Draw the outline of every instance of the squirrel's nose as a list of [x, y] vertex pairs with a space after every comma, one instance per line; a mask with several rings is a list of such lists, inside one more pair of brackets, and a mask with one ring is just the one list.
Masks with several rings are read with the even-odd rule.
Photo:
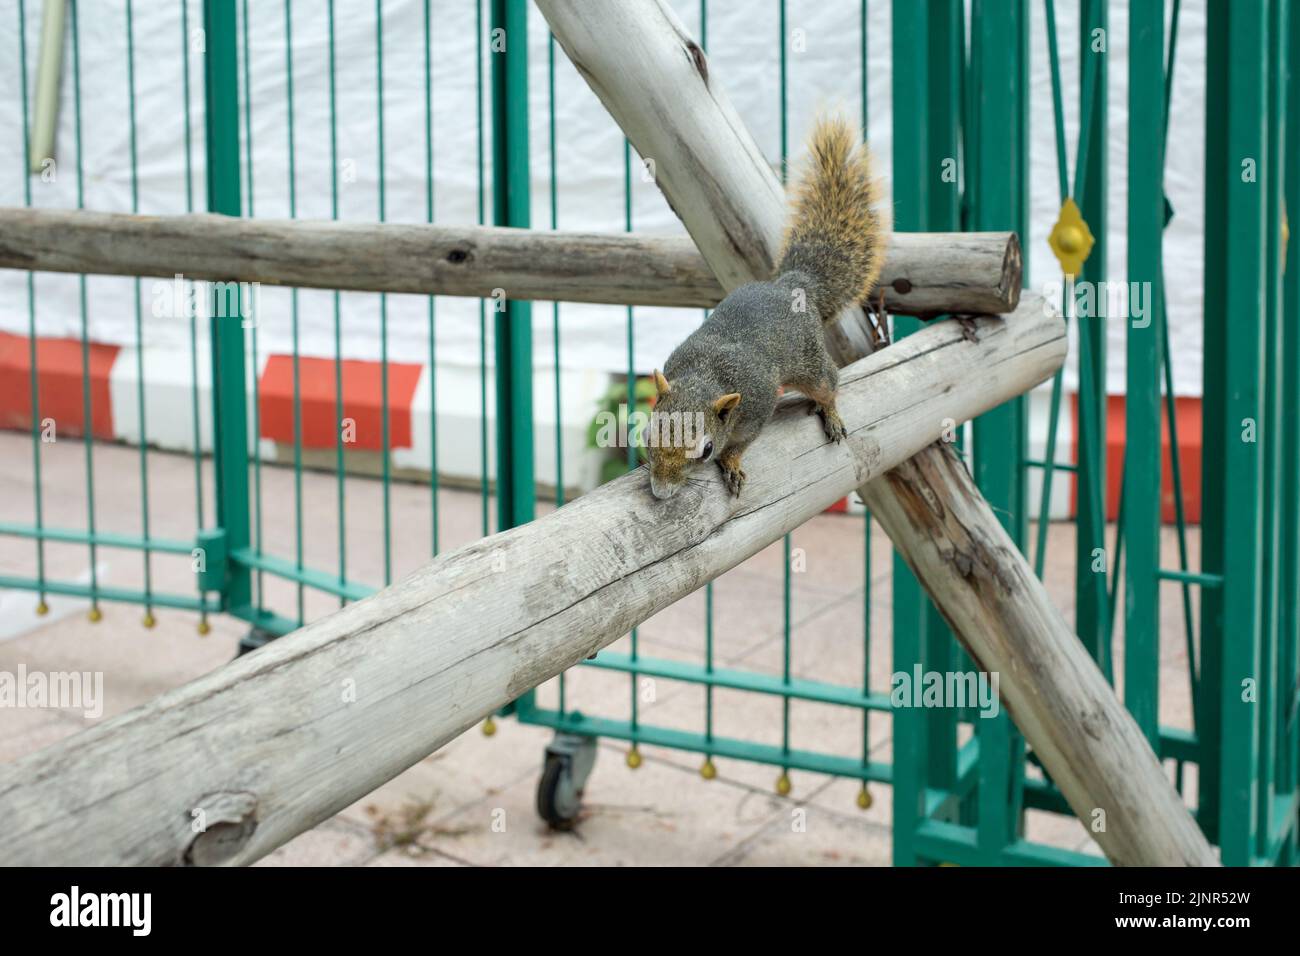
[[677, 489], [676, 486], [657, 480], [652, 473], [650, 480], [652, 494], [658, 499], [663, 500], [672, 497]]

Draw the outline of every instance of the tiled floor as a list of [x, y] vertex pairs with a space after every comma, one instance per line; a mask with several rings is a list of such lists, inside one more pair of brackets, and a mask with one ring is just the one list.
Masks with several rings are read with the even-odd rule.
[[[534, 796], [549, 731], [501, 718], [491, 737], [472, 731], [266, 859], [262, 863], [401, 865], [889, 864], [890, 789], [873, 785], [874, 805], [865, 812], [856, 807], [857, 782], [794, 771], [789, 798], [774, 793], [775, 767], [718, 759], [716, 780], [701, 779], [699, 755], [644, 746], [639, 769], [627, 767], [625, 744], [604, 740], [585, 794], [584, 819], [573, 833], [550, 833], [535, 815]], [[88, 621], [86, 601], [53, 597], [48, 616], [37, 617], [31, 592], [0, 590], [0, 670], [91, 670], [105, 673], [105, 717], [120, 713], [228, 661], [246, 626], [227, 617], [213, 617], [211, 633], [198, 637], [194, 613], [155, 609], [156, 627], [145, 629], [138, 605], [104, 604], [101, 622]], [[792, 667], [796, 676], [857, 685], [863, 672], [863, 549], [861, 517], [824, 514], [796, 531], [792, 545], [803, 550], [807, 568], [792, 575]], [[779, 673], [782, 662], [782, 550], [778, 543], [717, 581], [714, 588], [714, 649], [718, 665]], [[95, 445], [96, 515], [99, 530], [138, 534], [140, 529], [140, 457], [137, 449]], [[193, 459], [151, 452], [148, 463], [151, 534], [187, 542], [196, 534]], [[365, 478], [347, 480], [347, 575], [380, 584], [384, 566], [381, 486]], [[75, 439], [42, 448], [45, 522], [58, 527], [85, 528], [87, 519], [84, 449]], [[698, 661], [704, 645], [704, 599], [699, 592], [647, 621], [637, 632], [641, 654]], [[398, 484], [392, 487], [392, 565], [395, 576], [415, 566], [431, 552], [430, 492], [426, 485]], [[792, 746], [858, 757], [863, 749], [860, 716], [828, 706], [794, 702], [791, 713]], [[13, 760], [85, 727], [90, 721], [71, 711], [2, 709], [0, 713], [0, 762]], [[304, 474], [304, 556], [308, 566], [337, 570], [336, 478], [328, 473]], [[1188, 725], [1186, 657], [1178, 589], [1164, 587], [1161, 716], [1170, 725]], [[780, 744], [780, 699], [718, 689], [714, 694], [715, 733]], [[891, 548], [877, 528], [872, 541], [871, 671], [874, 690], [889, 688]], [[30, 438], [0, 432], [0, 521], [31, 522], [33, 503]], [[704, 725], [704, 694], [700, 687], [662, 680], [639, 688], [641, 721], [692, 730]], [[263, 549], [291, 559], [295, 554], [293, 474], [284, 468], [263, 467]], [[632, 693], [627, 675], [580, 667], [568, 677], [567, 704], [594, 716], [627, 717]], [[440, 491], [440, 543], [445, 549], [475, 540], [482, 531], [482, 500], [473, 491]], [[1068, 618], [1073, 616], [1073, 538], [1069, 526], [1051, 528], [1046, 580]], [[101, 584], [142, 587], [144, 562], [137, 552], [100, 548], [94, 561]], [[1088, 850], [1092, 843], [1075, 820], [1032, 813], [1029, 836], [1062, 846]], [[90, 562], [86, 547], [51, 544], [45, 554], [47, 576], [65, 580], [88, 579]], [[158, 555], [150, 566], [154, 589], [189, 595], [194, 586], [187, 556]], [[35, 575], [35, 547], [31, 541], [0, 534], [0, 575]], [[296, 614], [296, 588], [267, 576], [264, 602], [282, 615]], [[873, 759], [890, 759], [889, 717], [874, 715], [869, 739]], [[327, 613], [338, 600], [308, 594], [307, 617]], [[204, 507], [212, 514], [210, 463], [204, 463]], [[542, 703], [555, 702], [554, 681], [539, 691]], [[1164, 544], [1172, 564], [1175, 540], [1168, 531]]]

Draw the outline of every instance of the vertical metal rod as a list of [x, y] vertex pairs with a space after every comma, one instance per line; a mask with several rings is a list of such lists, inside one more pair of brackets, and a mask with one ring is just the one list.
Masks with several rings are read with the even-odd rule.
[[[1286, 10], [1286, 0], [1269, 0], [1267, 120], [1268, 139], [1263, 187], [1265, 195], [1265, 338], [1263, 407], [1259, 433], [1263, 446], [1262, 518], [1264, 539], [1262, 559], [1261, 642], [1258, 706], [1260, 737], [1257, 794], [1258, 825], [1253, 853], [1266, 858], [1274, 826], [1274, 798], [1276, 791], [1276, 748], [1281, 714], [1290, 710], [1291, 688], [1279, 688], [1279, 629], [1282, 595], [1279, 588], [1284, 557], [1280, 522], [1282, 474], [1283, 408], [1281, 402], [1282, 348], [1281, 220], [1284, 182]], [[1293, 603], [1298, 595], [1291, 593], [1285, 600]]]
[[[290, 290], [291, 306], [291, 324], [294, 432], [293, 445], [295, 538], [295, 569], [301, 574], [304, 564], [304, 524], [302, 455], [303, 451], [301, 383], [299, 290], [294, 288]], [[294, 124], [295, 114], [293, 71], [293, 42], [291, 0], [285, 0], [285, 46], [287, 161], [289, 215], [291, 219], [297, 216], [296, 158]], [[299, 627], [305, 622], [305, 587], [299, 580], [296, 584], [296, 613]]]
[[[334, 393], [335, 417], [334, 421], [337, 516], [338, 566], [338, 584], [346, 585], [347, 550], [346, 545], [346, 469], [344, 447], [344, 404], [342, 362], [342, 318], [340, 293], [336, 290], [333, 294]], [[331, 178], [330, 177], [331, 219], [339, 219], [338, 161], [337, 82], [334, 0], [330, 0], [327, 7]], [[340, 606], [347, 604], [347, 599], [340, 594]]]
[[[1082, 316], [1077, 325], [1081, 345], [1080, 389], [1078, 397], [1079, 454], [1077, 479], [1076, 558], [1076, 632], [1098, 661], [1109, 660], [1106, 567], [1094, 571], [1097, 551], [1105, 555], [1106, 490], [1107, 486], [1106, 435], [1107, 407], [1106, 368], [1107, 316], [1099, 307], [1097, 314]], [[1109, 0], [1082, 0], [1080, 40], [1079, 44], [1081, 97], [1091, 97], [1090, 110], [1080, 112], [1088, 117], [1087, 152], [1080, 148], [1083, 167], [1076, 167], [1076, 188], [1083, 216], [1096, 240], [1079, 278], [1090, 287], [1096, 303], [1107, 279], [1108, 124]]]
[[[220, 303], [213, 301], [211, 321], [214, 442], [218, 524], [226, 531], [227, 553], [250, 545], [250, 515], [248, 485], [249, 462], [244, 337], [239, 314], [222, 317]], [[205, 58], [206, 185], [209, 212], [238, 216], [242, 212], [240, 176], [237, 31], [234, 0], [204, 0]], [[228, 569], [228, 587], [222, 603], [223, 610], [247, 616], [252, 614], [250, 569], [231, 563]]]
[[[196, 507], [196, 530], [203, 531], [206, 525], [203, 480], [203, 442], [201, 424], [198, 345], [198, 308], [191, 307], [193, 290], [191, 283], [185, 282], [183, 287], [189, 320], [191, 391], [191, 421]], [[189, 3], [181, 3], [182, 88], [184, 123], [184, 146], [186, 213], [194, 212], [193, 167], [193, 149], [190, 72], [190, 50], [193, 43], [189, 25]], [[209, 628], [206, 607], [199, 612], [198, 631], [200, 635], [208, 634]], [[196, 575], [201, 600], [205, 597], [201, 576]]]
[[[965, 132], [974, 171], [966, 181], [973, 194], [971, 227], [978, 230], [1007, 229], [1026, 235], [1028, 156], [1028, 12], [1026, 0], [977, 0], [972, 10], [972, 101], [975, 113]], [[1011, 536], [1022, 546], [1027, 538], [1027, 525], [1024, 464], [1027, 445], [1027, 412], [1025, 399], [1016, 399], [976, 419], [973, 425], [975, 478]], [[1023, 773], [1023, 742], [1007, 715], [1003, 714], [975, 721], [980, 750], [977, 830], [981, 852], [990, 858], [1018, 835], [1021, 828], [1020, 802]]]
[[[83, 444], [86, 478], [88, 548], [91, 608], [88, 615], [92, 622], [101, 618], [98, 597], [98, 553], [95, 541], [96, 521], [93, 440], [94, 436], [94, 421], [92, 404], [87, 281], [85, 273], [78, 276], [81, 360], [82, 372]], [[73, 83], [77, 208], [84, 209], [84, 179], [81, 88], [80, 75], [79, 11], [77, 0], [71, 0], [70, 11]]]
[[[381, 414], [381, 467], [384, 581], [385, 587], [392, 582], [391, 451], [390, 394], [388, 348], [388, 295], [381, 292], [379, 296], [380, 326]], [[383, 0], [376, 0], [375, 8], [376, 30], [376, 104], [378, 183], [378, 219], [382, 222], [386, 219], [385, 132], [384, 115]]]
[[[558, 229], [558, 150], [556, 116], [555, 68], [557, 43], [553, 34], [548, 33], [547, 42], [548, 128], [550, 226], [552, 230]], [[552, 305], [552, 348], [553, 352], [556, 477], [555, 501], [557, 509], [564, 504], [565, 489], [563, 463], [563, 424], [561, 399], [562, 386], [560, 303], [555, 301]], [[566, 671], [558, 676], [558, 711], [563, 715], [566, 711], [567, 700]]]
[[[495, 304], [496, 433], [498, 529], [506, 529], [532, 520], [534, 513], [534, 457], [532, 423], [532, 339], [531, 303], [511, 300], [508, 288]], [[490, 37], [493, 140], [493, 213], [496, 226], [530, 227], [530, 211], [527, 18], [528, 6], [525, 0], [492, 0]]]
[[[778, 0], [779, 99], [780, 159], [779, 173], [782, 183], [786, 183], [789, 167], [788, 70], [787, 1]], [[782, 541], [783, 578], [782, 591], [782, 673], [784, 682], [788, 684], [791, 678], [792, 650], [792, 536], [787, 532]], [[790, 746], [791, 699], [783, 694], [782, 701], [781, 736], [783, 754], [788, 754]], [[778, 787], [789, 785], [788, 766], [782, 766]]]
[[[1285, 93], [1285, 142], [1282, 168], [1285, 172], [1284, 193], [1285, 225], [1291, 234], [1285, 244], [1283, 263], [1283, 337], [1280, 349], [1283, 353], [1282, 404], [1285, 409], [1300, 409], [1300, 238], [1293, 225], [1300, 213], [1300, 10], [1294, 0], [1288, 5], [1285, 28], [1288, 87]], [[1300, 430], [1293, 427], [1283, 429], [1283, 510], [1281, 522], [1285, 532], [1279, 594], [1300, 595]], [[1280, 688], [1300, 686], [1300, 613], [1295, 599], [1283, 601], [1279, 632], [1280, 656], [1278, 678]], [[1300, 723], [1289, 705], [1280, 707], [1282, 728], [1279, 743], [1278, 788], [1284, 793], [1295, 793], [1298, 783], [1297, 770], [1300, 765]], [[1300, 828], [1292, 827], [1279, 861], [1283, 865], [1295, 865], [1300, 844]]]
[[1200, 820], [1220, 846], [1225, 866], [1250, 863], [1258, 821], [1256, 794], [1259, 747], [1257, 704], [1244, 693], [1248, 681], [1258, 681], [1260, 660], [1262, 519], [1260, 434], [1265, 318], [1265, 201], [1267, 126], [1267, 5], [1262, 3], [1211, 3], [1208, 18], [1206, 144], [1205, 395], [1203, 572], [1223, 575], [1223, 587], [1204, 591], [1202, 609], [1204, 731], [1217, 726], [1218, 742], [1204, 748], [1200, 777]]
[[[29, 382], [33, 460], [34, 516], [37, 533], [35, 540], [38, 597], [37, 614], [43, 614], [48, 611], [45, 592], [45, 543], [42, 535], [43, 521], [41, 430], [40, 399], [34, 273], [29, 271], [26, 276], [29, 349]], [[25, 0], [18, 0], [18, 20], [20, 91], [25, 159], [31, 151], [28, 105], [26, 26]], [[32, 206], [30, 169], [25, 160], [23, 173], [24, 204]]]
[[[958, 168], [961, 51], [960, 4], [947, 0], [931, 5], [895, 0], [892, 9], [894, 203], [897, 229], [956, 228], [960, 205]], [[926, 814], [927, 789], [949, 786], [955, 781], [956, 715], [953, 711], [937, 712], [910, 709], [894, 711], [894, 864], [913, 865], [917, 860], [912, 834]], [[897, 552], [893, 564], [894, 669], [903, 670], [919, 663], [923, 670], [946, 669], [955, 658], [956, 647], [948, 629]], [[903, 337], [920, 327], [918, 320], [898, 316], [894, 323], [894, 336]]]
[[[535, 498], [532, 373], [532, 303], [511, 300], [508, 288], [494, 302], [497, 529], [502, 530], [530, 522], [534, 518]], [[493, 222], [497, 225], [525, 228], [531, 226], [528, 84], [527, 0], [491, 0], [488, 46], [491, 56]], [[532, 710], [535, 692], [530, 691], [506, 709]]]
[[[253, 510], [253, 542], [256, 553], [260, 556], [263, 550], [264, 517], [262, 487], [262, 457], [260, 453], [261, 415], [259, 329], [259, 316], [250, 314], [248, 342], [250, 350], [252, 377], [252, 426]], [[255, 183], [253, 149], [253, 110], [249, 32], [249, 0], [242, 0], [240, 20], [243, 58], [244, 128], [245, 163], [247, 172], [247, 200], [245, 214], [251, 218], [255, 216]], [[264, 597], [264, 571], [260, 568], [253, 574], [255, 606], [259, 619], [265, 610]]]
[[1160, 0], [1139, 0], [1131, 5], [1129, 24], [1128, 281], [1150, 289], [1148, 321], [1142, 326], [1131, 316], [1127, 319], [1126, 456], [1124, 473], [1126, 509], [1123, 533], [1129, 550], [1125, 574], [1125, 703], [1153, 747], [1159, 752], [1159, 579], [1161, 496], [1160, 314], [1163, 225], [1164, 10]]

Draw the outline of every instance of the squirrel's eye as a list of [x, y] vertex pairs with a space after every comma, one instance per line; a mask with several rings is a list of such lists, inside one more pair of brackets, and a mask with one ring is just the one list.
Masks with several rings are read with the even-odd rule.
[[709, 460], [713, 452], [713, 442], [710, 440], [705, 442], [701, 453], [700, 460], [705, 461]]

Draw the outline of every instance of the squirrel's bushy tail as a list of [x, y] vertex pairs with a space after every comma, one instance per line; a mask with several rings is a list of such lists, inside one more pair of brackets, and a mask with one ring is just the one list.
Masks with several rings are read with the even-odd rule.
[[879, 186], [874, 177], [870, 153], [844, 118], [826, 115], [817, 120], [811, 137], [809, 163], [795, 191], [793, 215], [786, 233], [777, 274], [798, 270], [812, 277], [816, 288], [808, 291], [823, 321], [828, 321], [849, 303], [866, 299], [878, 280], [882, 268], [889, 221], [888, 213], [880, 208]]

